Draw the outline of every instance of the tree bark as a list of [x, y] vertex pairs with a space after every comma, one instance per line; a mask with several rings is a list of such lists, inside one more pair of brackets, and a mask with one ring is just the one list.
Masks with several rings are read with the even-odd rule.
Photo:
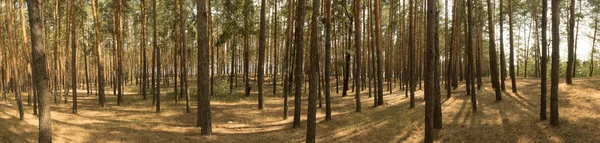
[[575, 18], [576, 20], [575, 13], [575, 0], [570, 0], [570, 4], [569, 11], [570, 15], [568, 23], [569, 24], [568, 29], [568, 56], [566, 74], [566, 83], [570, 85], [574, 83], [572, 81], [573, 75], [575, 58], [574, 51], [574, 36]]
[[433, 143], [434, 139], [434, 112], [437, 102], [436, 104], [435, 98], [439, 97], [439, 93], [437, 87], [439, 87], [439, 82], [435, 81], [439, 81], [439, 77], [435, 75], [438, 67], [438, 61], [439, 57], [435, 54], [439, 51], [438, 22], [437, 0], [427, 0], [427, 24], [426, 28], [427, 34], [427, 46], [425, 50], [425, 70], [424, 79], [425, 87], [424, 91], [425, 101], [425, 136], [424, 143]]
[[377, 92], [378, 100], [377, 105], [383, 105], [383, 78], [382, 53], [382, 44], [381, 19], [381, 15], [380, 0], [375, 0], [375, 19], [376, 31], [375, 29], [376, 34], [375, 39], [376, 37], [376, 43], [377, 51], [376, 50], [377, 57], [376, 55], [377, 73]]
[[501, 78], [500, 76], [501, 82], [500, 81], [501, 87], [501, 88], [503, 91], [507, 88], [505, 88], [506, 70], [505, 54], [504, 49], [503, 26], [503, 20], [504, 16], [503, 11], [503, 0], [500, 0], [500, 4], [499, 9], [500, 9], [499, 13], [500, 37], [500, 64]]
[[27, 0], [28, 8], [29, 21], [32, 38], [31, 36], [32, 44], [32, 57], [31, 57], [33, 68], [34, 86], [38, 93], [39, 97], [39, 108], [40, 112], [39, 117], [39, 129], [38, 142], [43, 143], [50, 143], [52, 142], [51, 111], [49, 103], [50, 101], [50, 96], [48, 86], [48, 74], [46, 66], [47, 64], [46, 54], [44, 50], [44, 44], [42, 41], [42, 29], [39, 12], [38, 0]]
[[98, 85], [99, 103], [101, 107], [105, 107], [105, 93], [104, 88], [105, 84], [104, 73], [104, 62], [100, 45], [101, 44], [99, 34], [99, 28], [100, 24], [98, 19], [97, 0], [92, 0], [92, 4], [94, 24], [94, 38], [95, 42], [94, 47], [96, 56], [95, 57], [97, 62], [97, 66], [98, 74], [97, 72], [98, 80]]
[[147, 93], [146, 91], [148, 84], [148, 69], [147, 64], [146, 45], [146, 5], [145, 7], [146, 3], [145, 0], [140, 0], [141, 18], [141, 42], [140, 46], [141, 48], [143, 65], [142, 70], [142, 84], [141, 93], [144, 101], [145, 100], [146, 100]]
[[472, 109], [473, 111], [477, 111], [476, 93], [475, 89], [473, 69], [474, 66], [473, 41], [472, 37], [473, 33], [473, 5], [473, 1], [471, 0], [467, 0], [467, 4], [468, 14], [467, 23], [468, 27], [467, 32], [467, 41], [466, 45], [467, 57], [467, 73], [466, 78], [468, 81], [466, 82], [471, 84], [467, 84], [467, 86], [471, 86], [470, 91], [468, 89], [467, 92], [470, 92], [471, 98]]
[[316, 127], [316, 110], [317, 94], [319, 79], [319, 49], [318, 18], [320, 13], [319, 10], [320, 4], [320, 0], [313, 0], [312, 5], [311, 33], [310, 45], [311, 43], [310, 52], [310, 57], [309, 88], [309, 92], [307, 120], [307, 128], [306, 143], [315, 143]]
[[492, 14], [494, 10], [493, 3], [492, 5], [491, 0], [487, 0], [488, 17], [488, 21], [489, 41], [489, 54], [491, 79], [493, 88], [494, 88], [496, 99], [498, 101], [502, 100], [502, 94], [500, 90], [499, 79], [498, 75], [497, 58], [495, 40], [495, 31], [493, 19], [493, 14]]
[[509, 12], [509, 31], [510, 57], [509, 69], [511, 81], [511, 85], [512, 91], [513, 93], [517, 93], [516, 81], [515, 76], [514, 54], [513, 31], [513, 14], [512, 3], [514, 3], [510, 0], [509, 0], [508, 4]]
[[559, 38], [559, 26], [560, 22], [559, 20], [560, 16], [559, 5], [559, 0], [552, 0], [552, 58], [551, 79], [551, 83], [550, 116], [551, 116], [550, 123], [553, 126], [558, 126], [559, 122], [558, 103], [558, 99], [559, 67], [559, 46], [560, 42]]
[[354, 73], [355, 88], [356, 112], [361, 112], [361, 104], [360, 100], [361, 82], [361, 52], [361, 46], [360, 42], [361, 38], [360, 11], [360, 0], [354, 0], [354, 14], [355, 34], [355, 61], [355, 65], [356, 65]]
[[302, 85], [303, 81], [303, 55], [304, 49], [303, 51], [304, 43], [304, 26], [300, 26], [304, 23], [306, 0], [298, 0], [298, 4], [296, 8], [296, 12], [295, 43], [294, 42], [295, 48], [295, 65], [294, 70], [295, 93], [294, 102], [295, 106], [294, 111], [294, 115], [293, 128], [297, 128], [300, 127], [300, 123], [301, 107]]
[[287, 79], [292, 79], [291, 76], [292, 76], [291, 71], [291, 54], [291, 50], [293, 38], [293, 14], [294, 2], [293, 0], [289, 0], [288, 3], [288, 15], [286, 31], [287, 37], [286, 41], [285, 54], [285, 59], [283, 65], [283, 67], [285, 71], [284, 75], [286, 75], [282, 79], [284, 87], [284, 103], [283, 120], [287, 119], [288, 113], [288, 98], [291, 91], [291, 81]]
[[258, 109], [263, 109], [264, 107], [263, 91], [264, 75], [264, 67], [265, 57], [266, 37], [266, 15], [265, 17], [266, 4], [265, 0], [261, 0], [261, 4], [260, 25], [259, 38], [258, 59], [258, 80]]
[[409, 55], [409, 65], [408, 69], [409, 79], [410, 85], [409, 83], [410, 89], [410, 108], [414, 108], [415, 106], [415, 87], [416, 83], [415, 76], [415, 47], [415, 25], [414, 6], [415, 0], [409, 0], [409, 47], [408, 45], [409, 51], [408, 49]]
[[[156, 19], [156, 12], [156, 0], [153, 0], [153, 4], [152, 8], [153, 14], [153, 47], [156, 52], [155, 51], [156, 57], [155, 55], [156, 69], [156, 86], [154, 92], [154, 96], [156, 100], [156, 112], [159, 113], [160, 113], [160, 96], [161, 76], [161, 60], [160, 55], [161, 57], [160, 50], [160, 49], [157, 44], [157, 37]], [[197, 43], [201, 43], [203, 42], [199, 42]], [[200, 55], [197, 57], [201, 57]], [[205, 6], [204, 9], [206, 9]], [[198, 0], [201, 1], [203, 0]]]
[[198, 78], [197, 82], [198, 88], [197, 87], [198, 99], [198, 122], [201, 128], [201, 135], [212, 135], [211, 110], [210, 104], [209, 85], [209, 50], [208, 46], [207, 17], [207, 13], [206, 4], [205, 0], [197, 0], [197, 7], [198, 13], [196, 16], [197, 21], [198, 37], [197, 41], [198, 47], [198, 54], [197, 58], [198, 66], [197, 74]]
[[70, 4], [70, 17], [71, 21], [70, 25], [71, 39], [71, 49], [72, 47], [71, 54], [72, 57], [71, 62], [71, 73], [72, 95], [73, 101], [72, 113], [77, 114], [77, 69], [76, 65], [77, 61], [77, 44], [76, 40], [77, 40], [76, 36], [76, 32], [77, 26], [74, 12], [75, 10], [75, 1], [71, 1]]
[[326, 120], [331, 120], [331, 108], [330, 87], [330, 81], [331, 53], [331, 23], [331, 0], [325, 0], [325, 13], [326, 17], [325, 22], [325, 74], [324, 78], [325, 82], [325, 90], [326, 110]]

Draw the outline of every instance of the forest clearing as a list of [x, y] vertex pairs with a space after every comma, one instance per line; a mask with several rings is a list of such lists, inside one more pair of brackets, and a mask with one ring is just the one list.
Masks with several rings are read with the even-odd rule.
[[596, 45], [600, 19], [600, 1], [596, 0], [203, 0], [0, 0], [0, 142], [36, 142], [41, 143], [64, 142], [259, 142], [426, 142], [600, 142], [600, 63]]
[[[125, 93], [126, 103], [122, 106], [116, 106], [116, 95], [107, 95], [108, 107], [103, 109], [95, 106], [96, 95], [82, 96], [79, 115], [71, 114], [69, 104], [53, 104], [54, 141], [59, 142], [221, 142], [228, 143], [251, 142], [304, 142], [305, 127], [296, 129], [291, 127], [292, 119], [281, 119], [283, 99], [266, 93], [264, 110], [255, 110], [256, 96], [248, 97], [240, 96], [244, 91], [238, 91], [232, 95], [216, 95], [211, 102], [213, 109], [213, 135], [206, 137], [196, 135], [200, 133], [195, 124], [196, 113], [185, 113], [185, 106], [181, 103], [177, 104], [171, 94], [164, 94], [165, 109], [159, 114], [155, 113], [150, 101], [144, 101], [135, 91], [128, 88]], [[472, 112], [469, 107], [470, 101], [464, 90], [453, 91], [454, 97], [448, 98], [443, 94], [443, 108], [444, 128], [436, 135], [435, 140], [442, 142], [487, 142], [494, 140], [493, 142], [594, 142], [600, 140], [600, 102], [600, 79], [577, 79], [572, 86], [561, 84], [560, 97], [561, 128], [552, 128], [548, 123], [538, 120], [539, 104], [539, 81], [532, 78], [519, 78], [518, 86], [522, 87], [517, 94], [504, 92], [505, 101], [495, 101], [490, 84], [485, 84], [480, 93], [478, 112]], [[385, 93], [385, 106], [373, 108], [372, 98], [367, 98], [368, 91], [364, 91], [363, 113], [354, 113], [353, 97], [342, 97], [338, 94], [332, 93], [333, 121], [324, 121], [324, 108], [319, 108], [317, 114], [317, 142], [423, 142], [423, 91], [416, 91], [417, 107], [410, 109], [403, 90], [396, 89], [391, 94]], [[37, 117], [27, 115], [25, 121], [18, 121], [16, 105], [0, 101], [0, 128], [8, 130], [0, 130], [1, 142], [35, 142], [37, 138]], [[30, 106], [26, 107], [27, 114], [31, 114]], [[302, 117], [303, 125], [306, 117]], [[305, 96], [302, 103], [306, 103]]]

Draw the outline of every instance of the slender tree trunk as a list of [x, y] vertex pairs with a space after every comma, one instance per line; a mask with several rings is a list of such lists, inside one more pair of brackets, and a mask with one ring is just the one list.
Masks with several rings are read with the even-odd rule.
[[293, 0], [289, 0], [288, 3], [288, 15], [286, 31], [287, 36], [286, 41], [285, 54], [285, 58], [283, 68], [285, 69], [284, 78], [282, 78], [282, 79], [284, 86], [284, 103], [283, 120], [287, 119], [288, 115], [288, 98], [291, 91], [291, 76], [292, 76], [291, 72], [292, 72], [290, 62], [292, 60], [291, 55], [293, 36], [293, 14], [294, 2]]
[[434, 112], [437, 102], [436, 104], [435, 98], [439, 98], [438, 91], [440, 90], [435, 87], [439, 87], [439, 82], [435, 81], [439, 81], [439, 77], [434, 75], [438, 67], [438, 62], [439, 56], [435, 56], [439, 49], [438, 25], [439, 25], [438, 21], [437, 0], [427, 0], [427, 24], [426, 28], [427, 34], [427, 46], [425, 50], [425, 72], [424, 76], [425, 88], [424, 92], [425, 100], [425, 136], [424, 143], [433, 143], [434, 139], [433, 129], [434, 129]]
[[44, 44], [42, 41], [42, 29], [39, 12], [38, 0], [27, 0], [28, 8], [29, 21], [32, 37], [32, 58], [31, 58], [33, 70], [33, 75], [35, 82], [33, 82], [36, 90], [38, 92], [39, 98], [40, 115], [39, 116], [39, 129], [38, 142], [43, 143], [52, 143], [52, 133], [50, 107], [49, 103], [50, 101], [50, 96], [48, 86], [48, 74], [46, 66], [47, 64], [46, 54], [44, 50]]
[[325, 82], [325, 90], [326, 110], [326, 120], [331, 120], [331, 108], [330, 87], [330, 81], [331, 53], [331, 27], [332, 29], [331, 22], [331, 15], [332, 11], [331, 10], [331, 0], [325, 0], [325, 13], [326, 17], [325, 22], [325, 67], [324, 75], [325, 74], [324, 78]]
[[258, 109], [263, 109], [264, 107], [263, 94], [264, 72], [265, 53], [266, 41], [266, 18], [265, 14], [266, 6], [266, 2], [265, 0], [261, 0], [260, 25], [259, 38], [258, 59], [258, 75], [257, 79], [258, 83]]
[[[546, 46], [547, 48], [547, 16], [546, 14], [542, 14], [541, 25], [542, 38], [541, 39], [542, 46], [541, 47], [542, 55], [540, 60], [541, 68], [541, 93], [540, 102], [541, 100], [540, 107], [541, 105], [540, 114], [540, 119], [542, 120], [546, 120], [547, 118], [546, 108], [547, 104], [547, 99], [546, 95], [547, 89], [547, 66], [548, 52]], [[542, 0], [542, 13], [547, 13], [548, 8], [547, 4], [548, 2], [544, 0]]]
[[77, 114], [77, 65], [76, 67], [77, 59], [77, 51], [76, 32], [77, 26], [74, 12], [75, 10], [75, 1], [71, 1], [70, 4], [70, 17], [71, 21], [70, 25], [71, 39], [71, 49], [72, 47], [71, 54], [72, 57], [71, 62], [71, 72], [72, 92], [73, 104], [72, 113]]
[[494, 10], [493, 3], [492, 5], [491, 0], [487, 0], [488, 25], [489, 37], [489, 50], [490, 69], [492, 85], [494, 89], [496, 98], [497, 102], [498, 101], [502, 100], [502, 94], [500, 90], [499, 79], [498, 75], [497, 58], [495, 40], [495, 31], [493, 19], [493, 14], [492, 14]]
[[594, 33], [592, 41], [593, 45], [592, 43], [592, 48], [590, 56], [590, 68], [589, 77], [592, 77], [593, 76], [594, 68], [594, 60], [595, 46], [597, 31], [598, 22], [596, 20], [594, 23]]
[[510, 0], [509, 0], [508, 4], [509, 12], [509, 31], [510, 57], [509, 70], [510, 74], [512, 91], [513, 93], [517, 93], [516, 81], [515, 76], [514, 54], [513, 31], [513, 14], [512, 3], [514, 3]]
[[471, 0], [467, 0], [468, 17], [467, 22], [468, 27], [467, 28], [467, 45], [466, 49], [467, 57], [467, 76], [466, 74], [467, 83], [471, 83], [466, 85], [471, 87], [469, 92], [469, 90], [466, 91], [470, 93], [471, 97], [472, 109], [473, 111], [477, 111], [476, 93], [475, 89], [473, 69], [474, 67], [473, 41], [472, 37], [473, 33], [473, 5], [473, 1]]
[[415, 47], [415, 13], [414, 6], [415, 0], [409, 0], [409, 47], [408, 45], [409, 51], [408, 49], [409, 55], [409, 68], [408, 68], [410, 87], [410, 108], [414, 108], [415, 106], [415, 90], [416, 80], [414, 76], [415, 76]]
[[[181, 80], [182, 82], [181, 86], [183, 87], [181, 91], [181, 95], [182, 94], [185, 96], [186, 102], [186, 113], [191, 113], [190, 101], [190, 97], [188, 93], [188, 79], [187, 81], [188, 69], [187, 63], [188, 55], [188, 51], [186, 43], [186, 36], [184, 28], [186, 27], [186, 20], [187, 19], [183, 18], [186, 13], [183, 9], [183, 5], [185, 5], [185, 1], [184, 0], [180, 0], [179, 11], [181, 12], [180, 17], [182, 20], [180, 24], [181, 44], [181, 63], [182, 71], [181, 76], [182, 76]], [[211, 76], [211, 89], [212, 87], [212, 78]], [[211, 90], [211, 95], [212, 93], [212, 88]], [[210, 6], [210, 2], [209, 0], [209, 4]]]
[[105, 85], [104, 72], [104, 62], [100, 45], [101, 44], [99, 34], [99, 26], [100, 24], [98, 19], [97, 0], [92, 0], [92, 4], [94, 24], [94, 38], [95, 42], [94, 44], [94, 48], [96, 56], [95, 56], [97, 63], [98, 88], [99, 98], [99, 103], [101, 107], [105, 107], [105, 93], [104, 89]]
[[[86, 49], [87, 49], [87, 46], [84, 46], [84, 66], [85, 74], [86, 84], [87, 96], [89, 96], [91, 92], [90, 89], [89, 70], [88, 72], [88, 53]], [[83, 36], [86, 37], [83, 39], [87, 39], [87, 37]]]
[[273, 95], [276, 95], [277, 91], [277, 76], [278, 70], [277, 65], [278, 67], [278, 61], [279, 57], [277, 56], [278, 46], [278, 42], [277, 40], [278, 34], [277, 30], [279, 29], [277, 12], [278, 2], [279, 1], [276, 1], [272, 3], [274, 3], [273, 20], [273, 44], [273, 73], [272, 77], [273, 89]]
[[201, 135], [212, 135], [211, 110], [210, 106], [209, 83], [209, 51], [208, 44], [207, 19], [207, 15], [206, 2], [203, 0], [198, 0], [197, 5], [198, 15], [196, 15], [197, 22], [198, 36], [197, 42], [198, 46], [198, 54], [197, 58], [198, 66], [197, 74], [198, 78], [198, 86], [197, 90], [198, 96], [198, 122], [201, 129]]
[[[20, 86], [18, 81], [19, 75], [17, 63], [18, 49], [14, 44], [15, 41], [12, 32], [12, 24], [13, 20], [12, 20], [10, 7], [14, 6], [13, 5], [12, 3], [7, 0], [5, 4], [6, 4], [6, 9], [7, 13], [6, 14], [8, 26], [7, 29], [8, 33], [7, 34], [9, 38], [9, 48], [14, 50], [13, 51], [8, 53], [12, 53], [12, 70], [13, 74], [11, 74], [12, 88], [14, 92], [18, 107], [19, 115], [20, 120], [24, 120], [24, 112], [22, 103]], [[24, 32], [23, 35], [25, 39], [23, 40], [26, 41], [26, 36]], [[26, 46], [24, 46], [24, 50], [25, 49], [29, 48]]]
[[146, 45], [146, 4], [145, 0], [140, 0], [141, 18], [141, 45], [140, 43], [141, 48], [143, 64], [142, 71], [143, 69], [142, 76], [142, 84], [141, 93], [144, 101], [145, 100], [146, 100], [147, 93], [146, 91], [148, 84], [148, 69], [147, 64]]
[[376, 37], [376, 45], [377, 49], [376, 54], [377, 54], [376, 58], [377, 66], [377, 89], [378, 87], [377, 92], [378, 100], [377, 105], [383, 105], [383, 76], [382, 55], [382, 41], [381, 36], [382, 38], [381, 25], [381, 15], [380, 0], [375, 0], [375, 22], [376, 31], [375, 29], [376, 34], [375, 39]]
[[558, 126], [559, 122], [558, 103], [558, 99], [559, 67], [560, 63], [559, 58], [559, 46], [560, 42], [559, 38], [559, 24], [560, 24], [559, 20], [560, 16], [559, 5], [559, 0], [552, 0], [552, 58], [551, 79], [551, 83], [550, 116], [551, 116], [550, 123], [553, 126]]
[[[570, 0], [570, 4], [569, 11], [570, 14], [568, 24], [568, 55], [566, 77], [566, 83], [570, 85], [574, 83], [572, 81], [575, 62], [574, 47], [574, 38], [575, 16], [575, 0]], [[554, 50], [553, 53], [554, 55]]]
[[295, 97], [294, 102], [295, 106], [294, 111], [294, 116], [293, 127], [296, 128], [300, 127], [301, 103], [302, 90], [303, 76], [303, 55], [304, 49], [303, 51], [304, 43], [304, 26], [299, 26], [304, 24], [305, 10], [306, 0], [298, 0], [298, 4], [296, 8], [296, 18], [295, 37], [295, 41], [294, 45], [296, 46], [295, 49], [296, 53], [295, 58], [294, 76], [295, 88]]
[[319, 13], [320, 0], [313, 0], [312, 4], [311, 33], [310, 45], [311, 43], [310, 52], [310, 61], [309, 84], [309, 92], [307, 120], [307, 128], [306, 143], [315, 143], [316, 127], [316, 110], [317, 94], [319, 78], [319, 48], [318, 19], [320, 12]]
[[[251, 89], [249, 82], [250, 82], [249, 79], [249, 49], [250, 45], [249, 40], [250, 39], [248, 29], [246, 28], [244, 30], [244, 58], [244, 76], [245, 90], [246, 96], [249, 96]], [[244, 23], [245, 27], [249, 27], [250, 27], [249, 16], [250, 13], [246, 13], [244, 16]], [[244, 8], [246, 9], [243, 11], [250, 11], [251, 0], [246, 0], [245, 3]]]
[[500, 81], [501, 87], [501, 88], [503, 91], [507, 88], [505, 88], [506, 70], [505, 54], [504, 49], [504, 40], [503, 35], [504, 37], [503, 30], [503, 20], [504, 16], [503, 9], [503, 0], [500, 0], [500, 4], [499, 9], [500, 9], [499, 14], [500, 35], [500, 64], [501, 78], [500, 76], [501, 82]]
[[[156, 99], [156, 112], [160, 114], [160, 96], [161, 70], [161, 66], [160, 49], [157, 44], [157, 34], [156, 29], [157, 31], [156, 24], [156, 12], [156, 0], [153, 0], [153, 4], [152, 8], [153, 14], [153, 44], [152, 42], [154, 50], [155, 48], [156, 54], [155, 58], [156, 66], [156, 86], [154, 92], [154, 96]], [[203, 0], [199, 0], [198, 5], [200, 5], [200, 1], [204, 1]], [[199, 54], [198, 57], [202, 57]], [[202, 8], [206, 9], [205, 6]], [[203, 43], [199, 41], [198, 43]]]
[[354, 0], [354, 14], [355, 34], [355, 61], [355, 65], [356, 65], [354, 73], [354, 78], [356, 89], [355, 93], [356, 107], [356, 112], [361, 112], [360, 92], [361, 90], [360, 86], [361, 72], [361, 46], [360, 42], [361, 38], [360, 11], [360, 0]]

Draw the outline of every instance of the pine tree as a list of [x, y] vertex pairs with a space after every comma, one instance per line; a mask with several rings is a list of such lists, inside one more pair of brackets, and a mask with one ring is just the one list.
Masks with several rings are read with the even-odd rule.
[[37, 90], [39, 98], [39, 111], [40, 109], [39, 118], [39, 128], [38, 143], [52, 143], [52, 130], [50, 101], [50, 97], [48, 85], [48, 74], [46, 66], [47, 62], [43, 39], [42, 33], [42, 29], [39, 12], [39, 5], [38, 0], [27, 0], [28, 8], [29, 21], [31, 33], [32, 49], [31, 53], [32, 57], [31, 58], [33, 71], [33, 75], [35, 82], [33, 82], [36, 90]]
[[197, 87], [198, 101], [198, 124], [201, 128], [201, 135], [212, 135], [211, 110], [210, 104], [209, 85], [209, 56], [207, 24], [207, 13], [206, 4], [205, 0], [197, 0], [197, 7], [198, 13], [196, 16], [197, 21], [198, 37], [197, 41], [198, 47], [198, 54], [197, 58], [198, 66], [197, 74], [198, 78], [197, 82], [198, 88]]

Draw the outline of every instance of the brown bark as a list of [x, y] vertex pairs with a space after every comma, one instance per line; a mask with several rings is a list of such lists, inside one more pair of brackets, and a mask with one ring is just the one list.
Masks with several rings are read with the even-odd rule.
[[500, 90], [499, 79], [498, 75], [497, 58], [496, 48], [495, 41], [495, 31], [493, 19], [493, 14], [492, 14], [494, 10], [493, 5], [491, 2], [491, 0], [487, 0], [488, 27], [489, 35], [489, 51], [488, 49], [489, 54], [491, 79], [493, 88], [494, 88], [496, 99], [498, 101], [502, 100], [502, 94]]
[[511, 85], [512, 91], [513, 93], [517, 93], [516, 81], [515, 76], [515, 72], [514, 57], [515, 59], [514, 52], [513, 27], [513, 14], [512, 3], [514, 3], [510, 0], [508, 0], [509, 16], [509, 35], [510, 53], [509, 68], [509, 72], [511, 80]]
[[96, 56], [95, 57], [98, 64], [97, 65], [98, 74], [97, 72], [98, 80], [98, 85], [99, 103], [101, 107], [105, 107], [105, 93], [104, 89], [105, 85], [104, 72], [104, 62], [101, 49], [100, 47], [99, 26], [100, 24], [98, 19], [97, 0], [92, 0], [92, 4], [94, 24], [94, 38], [95, 42], [94, 47]]
[[197, 6], [198, 14], [196, 17], [197, 21], [198, 37], [197, 41], [198, 45], [198, 54], [197, 58], [198, 66], [197, 74], [198, 78], [197, 82], [198, 88], [197, 87], [198, 99], [198, 122], [201, 129], [201, 135], [212, 135], [211, 110], [210, 106], [209, 83], [209, 50], [208, 46], [207, 17], [207, 13], [206, 4], [205, 0], [197, 0]]
[[296, 128], [300, 127], [301, 103], [302, 88], [303, 78], [303, 55], [304, 49], [303, 51], [304, 43], [304, 26], [299, 26], [304, 23], [305, 11], [306, 0], [298, 0], [298, 4], [296, 8], [296, 17], [295, 38], [295, 44], [294, 42], [295, 50], [295, 64], [294, 71], [295, 93], [294, 102], [295, 106], [294, 113], [293, 127]]
[[258, 58], [258, 71], [257, 75], [258, 75], [257, 79], [258, 87], [258, 109], [263, 109], [264, 107], [263, 91], [264, 75], [265, 50], [266, 44], [266, 18], [265, 14], [266, 8], [266, 0], [261, 0], [261, 4], [260, 25], [259, 37]]
[[355, 61], [354, 78], [356, 89], [355, 93], [356, 107], [356, 112], [361, 112], [361, 106], [360, 97], [361, 85], [360, 81], [361, 77], [360, 72], [361, 74], [361, 46], [360, 42], [361, 38], [361, 33], [360, 28], [361, 30], [360, 19], [360, 0], [354, 0], [354, 5], [353, 3], [354, 8], [354, 12], [355, 36]]
[[427, 24], [426, 28], [427, 34], [427, 45], [425, 51], [425, 71], [424, 78], [425, 88], [424, 92], [425, 100], [425, 136], [424, 143], [433, 143], [434, 139], [434, 111], [437, 104], [441, 104], [436, 102], [435, 98], [439, 98], [439, 93], [437, 87], [439, 87], [439, 77], [435, 75], [438, 67], [438, 62], [439, 56], [436, 55], [439, 50], [438, 24], [437, 0], [427, 0]]
[[559, 46], [560, 42], [559, 37], [559, 27], [560, 21], [559, 0], [552, 0], [552, 57], [551, 80], [551, 86], [550, 109], [550, 124], [553, 126], [558, 126], [559, 122], [558, 101], [558, 93], [559, 85], [558, 87], [559, 79], [559, 52]]
[[[313, 0], [312, 5], [311, 31], [311, 35], [310, 44], [311, 44], [310, 51], [310, 71], [308, 75], [309, 77], [309, 92], [307, 120], [307, 128], [306, 143], [315, 143], [316, 129], [316, 115], [317, 109], [316, 111], [317, 94], [319, 78], [319, 45], [318, 22], [319, 12], [320, 0]], [[357, 87], [358, 90], [361, 87]]]
[[42, 29], [40, 19], [38, 1], [36, 0], [28, 0], [28, 11], [30, 28], [32, 36], [31, 38], [32, 42], [32, 52], [31, 50], [32, 58], [31, 56], [33, 71], [33, 75], [35, 82], [33, 82], [39, 96], [39, 108], [40, 112], [39, 117], [40, 124], [39, 125], [39, 130], [38, 141], [41, 143], [52, 143], [52, 133], [50, 107], [50, 96], [48, 86], [48, 74], [46, 66], [47, 64], [46, 54], [44, 51], [44, 44], [42, 41]]
[[[547, 93], [547, 64], [548, 52], [546, 46], [547, 48], [547, 15], [543, 14], [541, 20], [541, 30], [542, 34], [541, 40], [542, 46], [540, 47], [542, 52], [542, 55], [540, 60], [541, 70], [541, 76], [540, 74], [541, 80], [541, 88], [540, 107], [541, 105], [540, 114], [540, 119], [542, 120], [546, 120], [547, 116], [546, 110], [547, 102], [546, 91]], [[548, 8], [547, 4], [548, 2], [544, 0], [542, 0], [542, 13], [548, 13], [547, 12]]]
[[325, 0], [325, 14], [326, 16], [325, 23], [325, 70], [324, 75], [325, 85], [325, 90], [326, 110], [326, 120], [331, 120], [331, 107], [330, 88], [330, 81], [331, 53], [331, 27], [332, 29], [331, 22], [331, 12], [332, 14], [331, 7], [331, 0]]
[[573, 76], [573, 72], [575, 59], [574, 50], [574, 36], [575, 18], [575, 9], [574, 11], [575, 4], [575, 0], [570, 0], [570, 4], [569, 11], [570, 14], [568, 24], [569, 24], [568, 29], [568, 56], [566, 74], [566, 83], [569, 84], [573, 84], [572, 80]]

